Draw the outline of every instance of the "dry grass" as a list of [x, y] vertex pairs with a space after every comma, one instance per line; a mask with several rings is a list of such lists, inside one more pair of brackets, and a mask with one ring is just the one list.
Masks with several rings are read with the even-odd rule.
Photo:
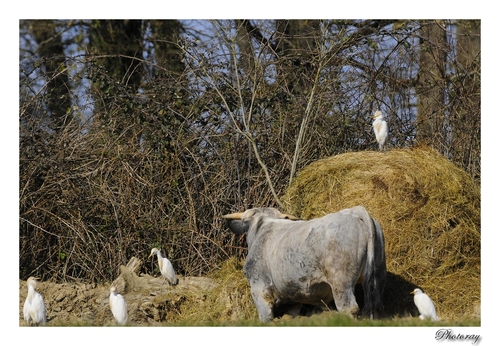
[[299, 173], [284, 197], [289, 212], [304, 219], [310, 219], [357, 205], [363, 205], [382, 226], [386, 239], [386, 253], [389, 276], [384, 297], [386, 309], [389, 314], [404, 316], [412, 312], [414, 308], [409, 291], [415, 286], [421, 287], [435, 301], [440, 317], [451, 319], [466, 316], [478, 316], [480, 303], [480, 189], [467, 174], [432, 149], [417, 148], [393, 150], [384, 153], [369, 151], [342, 154], [317, 161], [304, 169]]
[[181, 323], [187, 325], [194, 325], [226, 321], [240, 321], [257, 319], [257, 313], [251, 296], [249, 283], [243, 272], [243, 262], [233, 257], [222, 263], [221, 268], [212, 272], [210, 276], [217, 284], [213, 289], [206, 291], [205, 300], [198, 305], [186, 305], [184, 310], [178, 320]]

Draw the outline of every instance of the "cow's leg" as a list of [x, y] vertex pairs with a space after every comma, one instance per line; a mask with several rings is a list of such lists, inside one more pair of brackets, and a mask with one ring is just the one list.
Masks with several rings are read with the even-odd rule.
[[258, 312], [260, 321], [264, 322], [268, 322], [273, 320], [274, 316], [273, 311], [274, 304], [274, 300], [270, 291], [269, 288], [265, 288], [251, 287], [252, 298], [253, 298], [256, 308]]
[[293, 305], [287, 309], [287, 313], [292, 317], [294, 318], [298, 316], [300, 316], [300, 312], [302, 307], [302, 304], [297, 304]]
[[349, 315], [356, 316], [359, 312], [359, 307], [356, 301], [354, 293], [354, 285], [344, 285], [334, 284], [332, 291], [335, 303], [336, 306], [339, 312], [344, 313], [351, 314]]

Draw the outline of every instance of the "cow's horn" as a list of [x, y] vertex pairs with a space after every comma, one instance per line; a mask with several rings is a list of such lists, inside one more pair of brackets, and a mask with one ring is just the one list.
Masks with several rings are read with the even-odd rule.
[[242, 212], [238, 212], [240, 213], [235, 213], [223, 215], [222, 218], [229, 219], [236, 219], [240, 220], [243, 216], [244, 213]]

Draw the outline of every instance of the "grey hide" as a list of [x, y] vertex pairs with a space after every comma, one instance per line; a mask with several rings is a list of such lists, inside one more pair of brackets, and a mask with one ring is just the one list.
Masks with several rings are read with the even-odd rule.
[[363, 316], [372, 318], [377, 316], [382, 307], [381, 298], [386, 278], [386, 270], [384, 236], [380, 224], [370, 216], [364, 207], [357, 206], [308, 221], [297, 220], [273, 208], [256, 208], [247, 210], [243, 213], [230, 214], [222, 216], [227, 219], [229, 228], [236, 234], [247, 234], [248, 252], [244, 268], [245, 274], [250, 283], [252, 296], [261, 321], [271, 321], [280, 307], [291, 306], [296, 312], [303, 303], [322, 307], [334, 301], [339, 312], [357, 315], [360, 311], [354, 295], [355, 283], [362, 283], [364, 292], [364, 301]]

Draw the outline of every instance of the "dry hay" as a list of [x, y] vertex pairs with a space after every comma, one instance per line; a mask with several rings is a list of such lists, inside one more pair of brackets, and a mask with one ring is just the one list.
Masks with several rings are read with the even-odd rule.
[[421, 287], [435, 301], [440, 318], [449, 319], [464, 316], [478, 316], [480, 303], [480, 189], [469, 176], [435, 151], [428, 148], [417, 148], [378, 152], [370, 151], [347, 153], [319, 160], [308, 166], [299, 173], [283, 198], [288, 212], [304, 219], [310, 219], [362, 204], [382, 226], [385, 235], [388, 278], [384, 299], [387, 315], [402, 316], [416, 313], [410, 291], [416, 286]]
[[221, 268], [211, 273], [210, 278], [215, 281], [216, 285], [211, 290], [207, 290], [203, 300], [200, 304], [187, 306], [179, 318], [182, 323], [188, 325], [206, 324], [216, 322], [231, 322], [257, 319], [257, 313], [251, 296], [249, 283], [243, 272], [243, 263], [236, 258], [232, 257], [221, 264]]

